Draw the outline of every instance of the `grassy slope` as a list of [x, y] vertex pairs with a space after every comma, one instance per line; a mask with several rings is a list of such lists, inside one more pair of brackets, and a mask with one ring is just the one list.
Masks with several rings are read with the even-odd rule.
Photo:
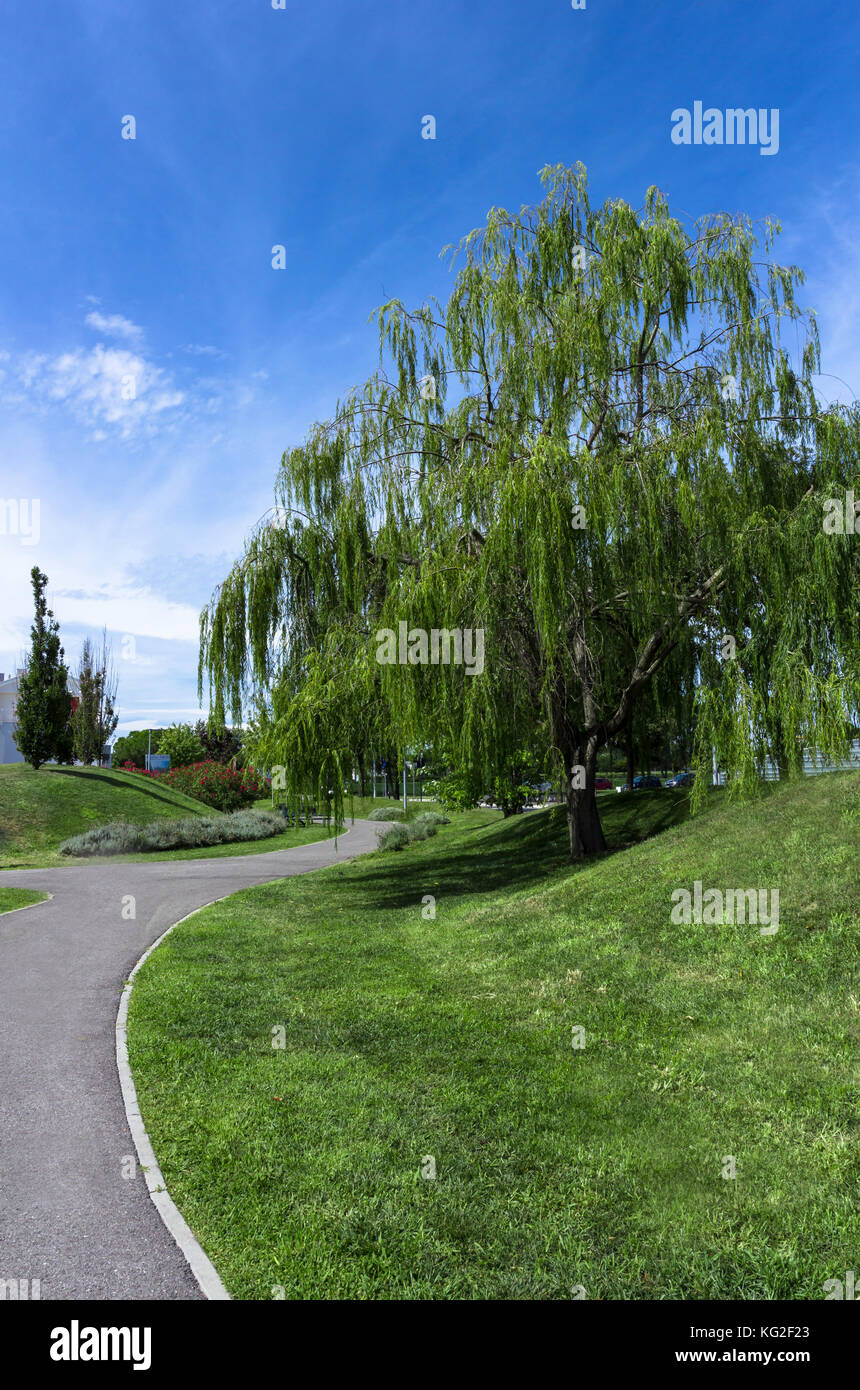
[[[615, 852], [580, 868], [564, 864], [564, 826], [552, 811], [507, 822], [472, 813], [417, 847], [240, 893], [179, 925], [141, 971], [131, 1003], [131, 1053], [143, 1114], [171, 1192], [237, 1298], [268, 1298], [279, 1284], [290, 1298], [568, 1298], [578, 1284], [590, 1299], [823, 1298], [823, 1281], [855, 1267], [859, 1239], [856, 1068], [860, 998], [856, 967], [860, 782], [855, 773], [773, 788], [756, 807], [732, 808], [718, 794], [706, 816], [685, 824], [685, 793], [661, 792], [608, 797], [602, 814]], [[781, 926], [772, 938], [749, 926], [671, 925], [671, 893], [698, 878], [708, 887], [780, 887]], [[437, 897], [436, 921], [421, 919], [423, 894]], [[286, 1026], [286, 1049], [272, 1050], [272, 1027]], [[426, 1154], [438, 1164], [435, 1182], [419, 1176]], [[584, 1051], [571, 1047], [573, 1025], [587, 1029]], [[737, 1160], [736, 1180], [720, 1176], [727, 1155]]]
[[37, 902], [44, 901], [47, 895], [41, 892], [25, 889], [0, 886], [0, 915], [10, 912]]
[[[212, 808], [184, 794], [140, 776], [112, 769], [43, 767], [37, 773], [25, 764], [0, 764], [0, 869], [41, 867], [108, 862], [102, 859], [68, 857], [58, 854], [58, 846], [69, 836], [118, 819], [142, 825], [160, 818], [218, 814]], [[262, 841], [251, 841], [212, 847], [110, 857], [110, 862], [137, 862], [234, 856], [279, 851], [328, 837], [333, 832], [319, 825], [287, 829], [284, 834]], [[267, 798], [258, 804], [265, 809], [271, 805]]]
[[107, 769], [43, 767], [36, 773], [26, 764], [0, 764], [0, 868], [45, 867], [89, 860], [71, 860], [57, 853], [58, 845], [69, 836], [117, 819], [141, 824], [164, 816], [171, 817], [208, 812], [203, 804], [173, 790], [132, 774]]

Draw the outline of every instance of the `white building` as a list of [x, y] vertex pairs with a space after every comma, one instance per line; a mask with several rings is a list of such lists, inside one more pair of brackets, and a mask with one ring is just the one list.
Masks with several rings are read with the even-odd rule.
[[[20, 678], [24, 673], [24, 668], [19, 668], [14, 676], [4, 677], [4, 673], [0, 672], [0, 764], [24, 762], [23, 756], [18, 749], [12, 736], [16, 725], [16, 713], [19, 683]], [[74, 698], [80, 695], [79, 686], [75, 678], [69, 674], [67, 681], [68, 691]]]

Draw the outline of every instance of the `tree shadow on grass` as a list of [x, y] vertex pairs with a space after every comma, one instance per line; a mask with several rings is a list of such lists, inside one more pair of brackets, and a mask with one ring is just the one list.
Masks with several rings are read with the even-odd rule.
[[482, 894], [532, 885], [566, 868], [571, 874], [587, 871], [593, 864], [689, 820], [689, 794], [663, 791], [617, 794], [612, 802], [599, 807], [609, 848], [606, 852], [575, 864], [570, 863], [567, 821], [562, 806], [468, 828], [465, 833], [482, 841], [459, 852], [446, 852], [444, 828], [432, 841], [433, 853], [416, 855], [408, 848], [361, 867], [362, 906], [372, 909], [405, 907], [416, 902], [416, 892], [450, 896]]
[[[106, 769], [96, 771], [72, 767], [54, 767], [49, 770], [56, 775], [77, 777], [89, 782], [99, 782], [119, 792], [132, 792], [173, 806], [178, 810], [186, 810], [190, 814], [192, 808], [180, 806], [176, 799], [176, 792], [161, 787], [156, 783], [142, 776], [136, 781], [132, 783]], [[210, 811], [201, 802], [201, 810]]]

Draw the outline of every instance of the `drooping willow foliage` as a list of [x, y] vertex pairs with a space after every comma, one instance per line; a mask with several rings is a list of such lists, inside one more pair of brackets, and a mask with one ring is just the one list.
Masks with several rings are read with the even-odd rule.
[[[815, 322], [796, 303], [802, 273], [768, 259], [778, 226], [720, 214], [687, 226], [671, 215], [664, 195], [651, 187], [640, 210], [619, 199], [591, 208], [583, 166], [545, 169], [543, 202], [514, 214], [495, 207], [453, 254], [456, 277], [447, 307], [431, 301], [412, 312], [396, 299], [379, 308], [380, 370], [282, 459], [273, 514], [262, 523], [201, 617], [200, 689], [207, 678], [215, 720], [256, 708], [256, 756], [286, 768], [288, 793], [294, 799], [314, 791], [342, 814], [341, 789], [358, 747], [453, 747], [461, 767], [496, 777], [541, 728], [564, 774], [572, 857], [604, 847], [593, 790], [596, 755], [654, 694], [697, 702], [697, 765], [709, 770], [714, 752], [739, 792], [752, 787], [766, 757], [793, 768], [801, 748], [833, 753], [845, 747], [859, 704], [858, 537], [823, 532], [823, 501], [858, 485], [858, 412], [820, 408], [813, 387], [819, 352]], [[415, 629], [484, 629], [486, 666], [479, 676], [456, 664], [378, 664], [376, 634], [403, 621]], [[725, 636], [734, 638], [735, 656], [723, 658]]]

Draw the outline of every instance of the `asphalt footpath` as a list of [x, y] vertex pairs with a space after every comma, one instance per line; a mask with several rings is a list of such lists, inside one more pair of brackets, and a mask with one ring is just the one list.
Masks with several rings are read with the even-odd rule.
[[[266, 854], [193, 860], [93, 865], [1, 872], [0, 883], [46, 891], [54, 896], [47, 902], [0, 917], [0, 1280], [38, 1281], [41, 1300], [192, 1299], [204, 1298], [181, 1252], [159, 1217], [139, 1170], [134, 1180], [123, 1176], [136, 1156], [124, 1109], [116, 1063], [115, 1023], [123, 984], [142, 953], [173, 924], [199, 907], [244, 888], [341, 863], [377, 848], [378, 823], [356, 820], [342, 837]], [[136, 901], [133, 921], [122, 916], [130, 896]]]

